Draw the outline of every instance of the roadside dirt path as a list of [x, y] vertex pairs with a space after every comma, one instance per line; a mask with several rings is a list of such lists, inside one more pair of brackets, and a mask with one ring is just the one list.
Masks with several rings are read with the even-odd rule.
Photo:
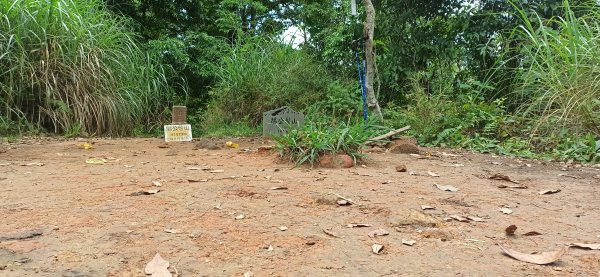
[[[503, 255], [497, 243], [525, 253], [552, 251], [573, 243], [600, 243], [600, 168], [523, 160], [444, 149], [424, 149], [421, 156], [374, 152], [366, 165], [348, 169], [293, 168], [288, 164], [279, 162], [274, 154], [255, 151], [259, 146], [271, 144], [261, 139], [240, 139], [240, 149], [194, 150], [196, 143], [164, 144], [160, 139], [98, 139], [89, 150], [78, 148], [84, 141], [32, 140], [0, 146], [0, 181], [0, 276], [144, 276], [144, 268], [157, 252], [170, 263], [170, 271], [181, 276], [340, 276], [600, 276], [600, 250], [588, 250], [571, 247], [559, 261], [549, 265], [533, 265]], [[495, 174], [504, 174], [527, 189], [509, 188], [516, 183], [488, 178]], [[335, 194], [351, 199], [354, 204], [341, 207]], [[368, 233], [383, 228], [390, 234], [371, 238]], [[434, 184], [454, 186], [458, 192], [441, 191]], [[484, 222], [454, 220], [450, 216], [467, 216]], [[383, 253], [377, 255], [372, 252], [372, 244], [384, 245]], [[104, 158], [105, 164], [87, 164], [88, 158]], [[504, 230], [511, 225], [518, 226], [514, 236], [507, 235]], [[539, 191], [559, 189], [559, 193], [540, 195]], [[405, 165], [408, 172], [396, 172], [397, 165]], [[372, 226], [348, 228], [353, 222]], [[157, 194], [144, 195], [140, 191], [160, 190]], [[414, 240], [414, 246], [403, 244], [402, 240]], [[540, 232], [538, 236], [524, 236], [531, 231]], [[511, 215], [501, 212], [502, 208], [511, 209]], [[422, 204], [435, 208], [422, 211]]]

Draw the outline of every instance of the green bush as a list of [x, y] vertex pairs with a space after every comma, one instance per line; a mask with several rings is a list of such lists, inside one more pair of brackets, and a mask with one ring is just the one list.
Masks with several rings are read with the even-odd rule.
[[320, 157], [324, 154], [346, 154], [352, 157], [355, 161], [364, 157], [360, 152], [363, 143], [376, 134], [380, 133], [381, 129], [376, 127], [367, 128], [360, 122], [353, 124], [342, 122], [335, 124], [324, 121], [313, 121], [309, 119], [304, 126], [290, 131], [284, 136], [275, 137], [276, 145], [281, 157], [286, 158], [298, 165], [306, 163], [313, 165], [318, 162]]
[[162, 68], [149, 59], [136, 45], [133, 34], [128, 31], [128, 23], [106, 11], [102, 5], [92, 0], [55, 0], [51, 1], [31, 0], [0, 1], [0, 92], [0, 112], [7, 120], [22, 121], [57, 132], [69, 132], [69, 136], [77, 132], [118, 135], [129, 134], [136, 124], [151, 125], [160, 119], [169, 95]]
[[232, 48], [232, 52], [223, 58], [218, 76], [218, 81], [210, 93], [211, 99], [206, 112], [205, 125], [216, 125], [225, 126], [231, 123], [246, 120], [252, 125], [257, 125], [262, 119], [262, 113], [268, 110], [282, 106], [289, 106], [296, 110], [302, 110], [325, 97], [330, 88], [335, 88], [332, 84], [334, 80], [323, 67], [305, 52], [279, 42], [265, 39], [256, 38]]

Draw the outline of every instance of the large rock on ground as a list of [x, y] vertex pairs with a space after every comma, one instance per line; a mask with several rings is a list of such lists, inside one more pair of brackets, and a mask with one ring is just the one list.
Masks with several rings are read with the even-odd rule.
[[392, 153], [403, 154], [416, 154], [420, 153], [419, 148], [418, 148], [416, 139], [412, 137], [400, 137], [402, 138], [395, 139], [387, 144], [387, 146], [389, 150], [388, 151]]
[[354, 166], [354, 159], [350, 156], [346, 154], [324, 154], [319, 157], [319, 164], [321, 167], [328, 168], [350, 168]]

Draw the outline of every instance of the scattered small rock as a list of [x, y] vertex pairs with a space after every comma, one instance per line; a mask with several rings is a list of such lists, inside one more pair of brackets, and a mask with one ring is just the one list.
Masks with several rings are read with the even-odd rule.
[[407, 168], [406, 165], [402, 164], [403, 165], [397, 165], [395, 169], [396, 169], [397, 172], [407, 172]]

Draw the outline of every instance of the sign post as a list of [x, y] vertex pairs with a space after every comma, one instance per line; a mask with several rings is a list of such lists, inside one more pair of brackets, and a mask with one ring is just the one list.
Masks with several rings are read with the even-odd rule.
[[297, 128], [301, 126], [304, 122], [304, 116], [301, 112], [297, 112], [286, 106], [280, 108], [269, 111], [263, 113], [263, 136], [283, 135], [287, 133], [291, 128]]
[[172, 113], [172, 125], [164, 125], [164, 132], [165, 142], [173, 142], [192, 141], [192, 129], [190, 124], [186, 124], [187, 116], [187, 110], [186, 106], [173, 106]]

